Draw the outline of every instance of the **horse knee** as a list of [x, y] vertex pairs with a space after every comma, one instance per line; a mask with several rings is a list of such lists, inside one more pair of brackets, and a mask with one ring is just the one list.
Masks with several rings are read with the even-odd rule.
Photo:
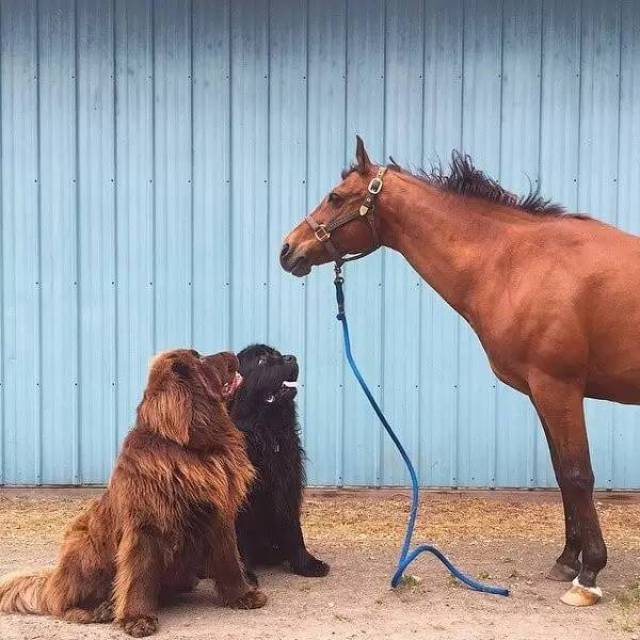
[[590, 494], [593, 492], [594, 484], [594, 475], [591, 469], [583, 469], [575, 467], [561, 470], [559, 474], [558, 481], [562, 489], [571, 492], [586, 492]]

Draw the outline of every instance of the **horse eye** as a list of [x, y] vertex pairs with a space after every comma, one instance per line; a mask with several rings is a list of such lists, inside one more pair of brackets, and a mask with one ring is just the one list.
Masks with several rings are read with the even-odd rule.
[[340, 202], [341, 198], [338, 194], [334, 192], [330, 192], [328, 196], [328, 202], [332, 204], [337, 204]]
[[200, 356], [198, 352], [192, 349], [191, 348], [190, 352], [192, 355], [198, 358], [200, 358]]

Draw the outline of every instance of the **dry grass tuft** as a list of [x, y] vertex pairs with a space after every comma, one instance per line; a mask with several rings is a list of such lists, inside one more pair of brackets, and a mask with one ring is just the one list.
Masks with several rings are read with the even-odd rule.
[[[432, 541], [438, 544], [447, 543], [453, 538], [472, 546], [481, 546], [488, 541], [528, 541], [561, 543], [563, 539], [563, 517], [559, 496], [546, 494], [539, 498], [529, 493], [486, 496], [469, 492], [423, 493], [415, 534], [415, 541]], [[386, 492], [326, 492], [322, 495], [313, 494], [306, 499], [304, 511], [304, 525], [306, 534], [311, 540], [345, 546], [361, 543], [399, 543], [403, 535], [410, 504], [406, 495]], [[0, 542], [19, 544], [44, 544], [60, 541], [67, 524], [94, 498], [83, 495], [67, 495], [63, 491], [48, 491], [44, 497], [36, 493], [27, 497], [0, 493]], [[624, 501], [612, 498], [596, 501], [606, 541], [620, 549], [640, 549], [640, 500]]]
[[[532, 500], [529, 494], [523, 494], [521, 500], [515, 493], [501, 499], [499, 494], [489, 499], [468, 492], [462, 493], [423, 493], [414, 540], [446, 543], [453, 537], [461, 541], [481, 545], [486, 541], [508, 541], [515, 540], [562, 543], [564, 534], [564, 525], [562, 507], [559, 499], [546, 497], [542, 500]], [[409, 499], [403, 495], [387, 497], [360, 497], [355, 493], [347, 496], [339, 495], [308, 498], [305, 505], [305, 528], [309, 536], [317, 540], [345, 544], [377, 542], [398, 542], [403, 535], [410, 506]], [[602, 526], [607, 542], [623, 549], [640, 549], [640, 504], [636, 501], [629, 503], [606, 500], [596, 502]]]

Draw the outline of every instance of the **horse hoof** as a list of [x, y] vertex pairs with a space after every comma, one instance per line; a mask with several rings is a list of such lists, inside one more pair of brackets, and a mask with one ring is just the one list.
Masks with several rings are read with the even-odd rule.
[[547, 578], [554, 581], [567, 582], [572, 582], [577, 576], [580, 570], [556, 562], [556, 563], [547, 574]]
[[561, 597], [561, 602], [568, 605], [577, 607], [590, 606], [594, 605], [599, 602], [602, 597], [602, 590], [598, 587], [587, 587], [583, 586], [578, 582], [578, 578], [575, 578], [572, 583], [572, 587]]

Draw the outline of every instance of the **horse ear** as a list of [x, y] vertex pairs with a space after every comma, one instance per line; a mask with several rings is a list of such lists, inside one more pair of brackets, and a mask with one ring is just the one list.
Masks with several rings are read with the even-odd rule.
[[371, 163], [365, 148], [364, 143], [362, 139], [359, 135], [356, 135], [356, 159], [357, 163], [356, 165], [358, 172], [363, 173], [367, 172]]

